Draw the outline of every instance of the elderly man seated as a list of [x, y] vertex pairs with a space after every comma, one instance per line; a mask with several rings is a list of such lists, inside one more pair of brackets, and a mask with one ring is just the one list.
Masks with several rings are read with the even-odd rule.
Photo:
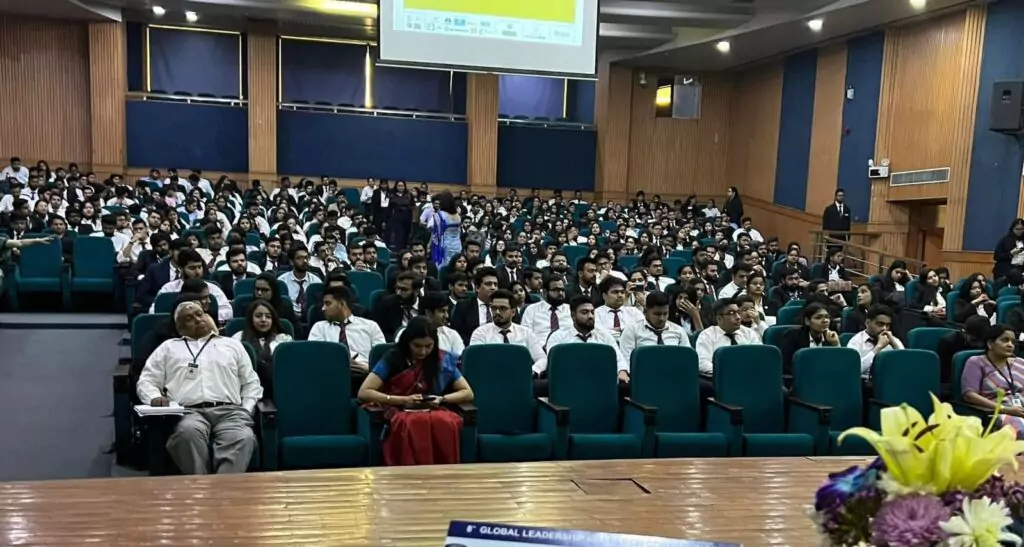
[[253, 430], [252, 411], [264, 392], [246, 350], [239, 341], [219, 335], [215, 321], [195, 302], [183, 302], [175, 308], [174, 319], [181, 338], [173, 338], [160, 345], [147, 360], [137, 384], [137, 393], [143, 403], [155, 406], [167, 406], [173, 401], [187, 409], [167, 443], [168, 452], [182, 472], [188, 474], [240, 473], [245, 471], [257, 444]]

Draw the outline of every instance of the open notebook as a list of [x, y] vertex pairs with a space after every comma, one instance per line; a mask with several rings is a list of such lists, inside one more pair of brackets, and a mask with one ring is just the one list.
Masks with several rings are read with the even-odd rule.
[[137, 414], [141, 416], [154, 415], [179, 415], [184, 413], [185, 408], [173, 401], [167, 406], [158, 407], [149, 405], [136, 405], [134, 408]]

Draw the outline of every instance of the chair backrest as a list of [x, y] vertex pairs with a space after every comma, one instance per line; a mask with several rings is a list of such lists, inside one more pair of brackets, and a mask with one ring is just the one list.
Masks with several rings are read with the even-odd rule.
[[383, 276], [376, 272], [370, 272], [352, 271], [348, 273], [348, 278], [352, 286], [355, 287], [360, 296], [360, 303], [365, 306], [371, 306], [370, 297], [374, 291], [381, 290], [385, 288]]
[[472, 387], [475, 395], [475, 403], [478, 409], [477, 422], [478, 432], [488, 434], [504, 434], [536, 432], [536, 402], [533, 396], [532, 356], [526, 347], [512, 344], [469, 345], [461, 356], [463, 373]]
[[255, 247], [259, 248], [262, 244], [259, 234], [250, 232], [246, 234], [245, 241], [246, 246]]
[[670, 258], [679, 258], [683, 260], [685, 264], [692, 264], [693, 260], [692, 255], [693, 251], [689, 249], [682, 250], [674, 250], [669, 254]]
[[[938, 350], [938, 344], [941, 338], [946, 335], [955, 331], [954, 329], [939, 327], [918, 327], [909, 331], [907, 337], [907, 349], [914, 349], [927, 350], [935, 352]], [[950, 307], [949, 311], [952, 316], [952, 310]]]
[[635, 255], [623, 255], [618, 257], [617, 262], [624, 270], [628, 272], [638, 267], [639, 262], [639, 256]]
[[89, 279], [113, 279], [116, 259], [113, 243], [105, 237], [81, 237], [74, 240], [73, 247], [73, 273], [76, 278]]
[[905, 289], [904, 300], [908, 305], [912, 305], [915, 301], [916, 294], [919, 289], [920, 280], [914, 279], [905, 284]]
[[157, 313], [149, 314], [138, 314], [132, 321], [131, 330], [131, 352], [133, 361], [141, 359], [140, 350], [141, 344], [146, 334], [154, 329], [160, 323], [169, 320], [171, 314], [165, 313]]
[[273, 379], [275, 405], [277, 406], [277, 426], [281, 437], [348, 434], [353, 433], [351, 380], [348, 347], [332, 342], [308, 341], [282, 343], [275, 348]]
[[571, 412], [570, 428], [572, 433], [608, 433], [619, 432], [618, 422], [619, 410], [616, 354], [612, 347], [595, 343], [566, 343], [549, 348], [548, 363], [549, 396], [552, 403], [569, 407]]
[[791, 306], [787, 304], [787, 305], [779, 309], [777, 315], [777, 321], [776, 325], [782, 326], [784, 325], [791, 326], [795, 326], [799, 325], [803, 311], [803, 307]]
[[785, 431], [783, 395], [782, 364], [781, 354], [777, 347], [766, 345], [739, 345], [719, 348], [713, 356], [714, 370], [714, 389], [716, 399], [728, 404], [744, 407], [744, 430], [748, 433], [780, 433]]
[[178, 292], [166, 292], [157, 295], [154, 301], [154, 312], [158, 314], [169, 314], [174, 312], [174, 304], [179, 294]]
[[20, 275], [25, 278], [37, 278], [59, 279], [61, 275], [62, 261], [62, 249], [60, 241], [55, 240], [47, 244], [39, 244], [21, 248], [19, 264]]
[[840, 346], [846, 347], [852, 339], [858, 333], [841, 333], [840, 336]]
[[1020, 292], [1019, 288], [1011, 286], [1007, 286], [1000, 289], [997, 294], [997, 299], [1007, 296], [1019, 296]]
[[821, 347], [799, 349], [794, 356], [793, 363], [794, 379], [791, 393], [793, 397], [817, 404], [832, 407], [831, 422], [831, 430], [844, 430], [861, 424], [863, 420], [863, 399], [861, 379], [860, 357], [857, 351], [849, 348], [828, 348]]
[[1006, 323], [1006, 317], [1010, 310], [1020, 305], [1019, 301], [1005, 301], [997, 303], [997, 322], [1002, 323]]
[[950, 396], [951, 400], [956, 402], [963, 401], [962, 392], [962, 376], [967, 360], [971, 357], [984, 354], [984, 350], [966, 350], [955, 353], [951, 364], [952, 368], [950, 377], [951, 383], [951, 391]]
[[[225, 335], [230, 337], [243, 330], [245, 323], [245, 316], [241, 317], [236, 317], [230, 320], [225, 326]], [[285, 333], [294, 338], [294, 326], [289, 319], [280, 319], [282, 328]]]
[[959, 298], [959, 292], [950, 291], [946, 296], [947, 323], [951, 328], [955, 328], [956, 324], [954, 311], [956, 308], [956, 303]]
[[233, 316], [237, 317], [244, 317], [247, 309], [254, 299], [253, 294], [249, 294], [245, 295], [236, 295], [232, 303]]
[[314, 307], [321, 308], [323, 303], [325, 284], [321, 283], [311, 283], [306, 290], [306, 309]]
[[686, 263], [684, 259], [669, 257], [663, 259], [664, 275], [668, 277], [675, 278], [680, 270]]
[[243, 295], [253, 295], [255, 279], [253, 277], [236, 281], [233, 286], [233, 291], [236, 298]]
[[387, 294], [387, 291], [384, 289], [379, 289], [373, 291], [370, 295], [368, 304], [363, 304], [371, 310], [375, 307], [379, 299]]
[[700, 430], [700, 408], [698, 356], [693, 349], [681, 346], [647, 346], [636, 348], [630, 356], [631, 397], [639, 403], [658, 408], [657, 427], [659, 432], [695, 432]]
[[785, 303], [783, 307], [786, 308], [797, 308], [802, 309], [806, 304], [806, 300], [802, 299], [793, 299], [795, 300], [790, 300]]
[[886, 403], [895, 404], [907, 403], [925, 416], [930, 415], [932, 408], [930, 393], [940, 393], [940, 365], [938, 355], [931, 351], [915, 349], [881, 351], [875, 358], [872, 367], [874, 398]]
[[786, 324], [788, 325], [777, 325], [769, 327], [765, 332], [763, 336], [763, 343], [770, 346], [781, 347], [780, 344], [783, 336], [790, 330], [799, 328], [798, 326]]
[[584, 245], [566, 245], [561, 248], [561, 250], [566, 256], [568, 261], [569, 267], [572, 271], [576, 270], [578, 260], [587, 255], [589, 251], [588, 247]]
[[384, 358], [385, 354], [395, 347], [395, 343], [385, 343], [383, 344], [378, 344], [372, 347], [369, 356], [368, 355], [370, 370]]

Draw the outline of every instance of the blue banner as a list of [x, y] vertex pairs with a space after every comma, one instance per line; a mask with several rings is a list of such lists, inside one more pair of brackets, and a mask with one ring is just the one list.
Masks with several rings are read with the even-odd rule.
[[517, 546], [527, 544], [578, 547], [740, 547], [740, 544], [675, 539], [650, 536], [596, 532], [476, 522], [454, 521], [450, 524], [445, 545], [447, 547], [492, 547]]

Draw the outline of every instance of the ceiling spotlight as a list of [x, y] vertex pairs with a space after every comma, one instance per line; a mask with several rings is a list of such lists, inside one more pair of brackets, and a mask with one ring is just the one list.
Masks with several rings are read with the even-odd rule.
[[198, 16], [196, 12], [190, 11], [186, 11], [185, 13], [185, 17], [187, 21], [191, 23], [195, 23], [198, 19]]
[[817, 32], [821, 31], [823, 27], [823, 19], [819, 18], [815, 18], [806, 22], [808, 26], [812, 31]]
[[910, 0], [910, 4], [914, 9], [919, 10], [925, 9], [927, 4], [927, 0]]
[[725, 40], [719, 41], [716, 45], [716, 49], [722, 53], [727, 53], [731, 50], [731, 45], [729, 41]]
[[166, 12], [165, 8], [162, 7], [157, 5], [153, 5], [152, 10], [153, 14], [158, 17], [163, 16]]

